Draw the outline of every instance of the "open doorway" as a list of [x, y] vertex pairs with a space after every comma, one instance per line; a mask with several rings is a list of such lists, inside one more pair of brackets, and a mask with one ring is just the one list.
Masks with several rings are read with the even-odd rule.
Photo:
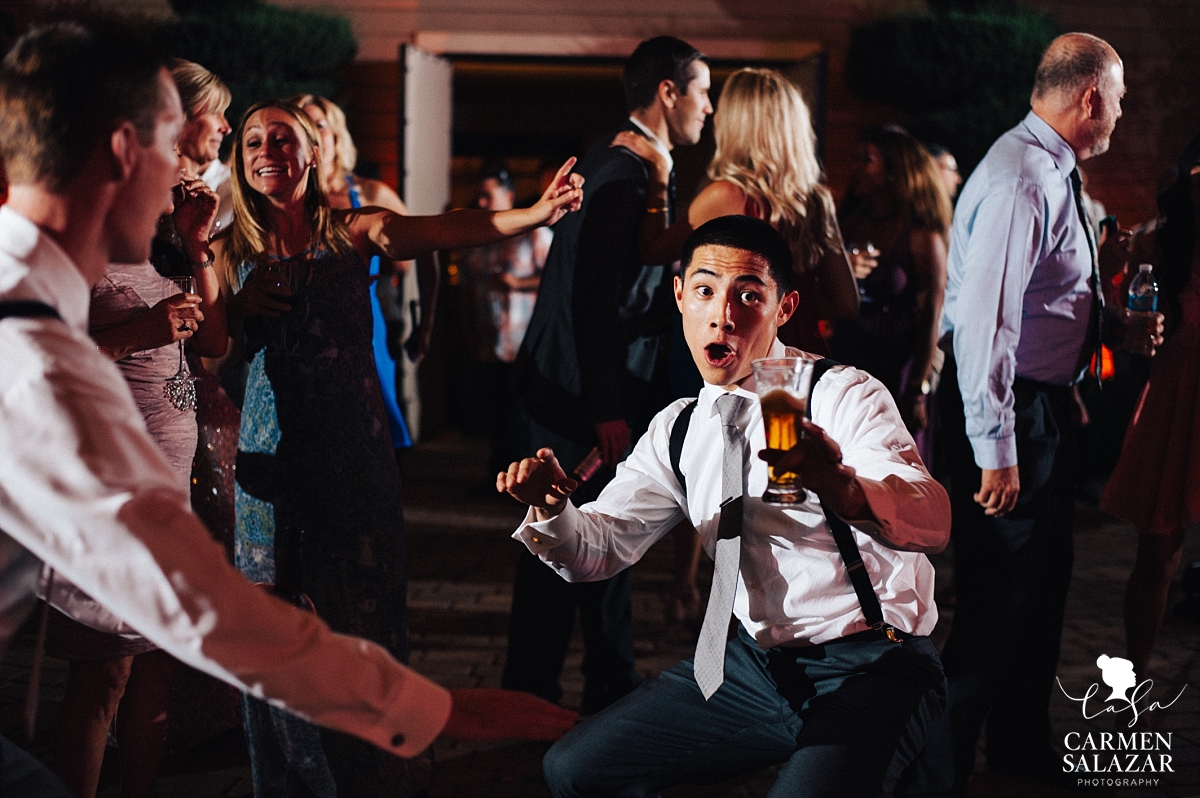
[[[480, 168], [485, 161], [504, 160], [516, 181], [518, 196], [536, 196], [539, 167], [545, 162], [557, 164], [570, 155], [582, 155], [596, 138], [618, 128], [627, 117], [621, 79], [624, 58], [480, 56], [472, 55], [446, 55], [453, 66], [452, 202], [462, 208], [470, 203]], [[810, 107], [820, 146], [824, 125], [824, 53], [817, 52], [802, 60], [711, 60], [713, 105], [717, 104], [723, 82], [734, 70], [749, 66], [777, 69], [798, 85]], [[686, 207], [697, 190], [715, 148], [710, 119], [699, 145], [675, 152], [679, 207]]]
[[[627, 117], [621, 78], [624, 57], [505, 56], [444, 53], [452, 68], [453, 107], [450, 206], [470, 207], [475, 200], [480, 173], [485, 164], [503, 163], [512, 178], [518, 203], [530, 202], [539, 195], [544, 174], [572, 155], [581, 156], [595, 139], [619, 128]], [[420, 369], [422, 429], [431, 434], [453, 425], [476, 435], [487, 425], [470, 421], [486, 398], [477, 394], [491, 389], [478, 383], [462, 365], [468, 361], [466, 304], [459, 278], [458, 253], [447, 253], [433, 346]], [[798, 85], [810, 108], [821, 154], [825, 115], [825, 53], [815, 52], [802, 59], [711, 59], [713, 106], [719, 103], [720, 89], [728, 76], [745, 65], [777, 69]], [[697, 146], [675, 151], [678, 207], [685, 210], [705, 181], [705, 171], [716, 149], [710, 119]]]

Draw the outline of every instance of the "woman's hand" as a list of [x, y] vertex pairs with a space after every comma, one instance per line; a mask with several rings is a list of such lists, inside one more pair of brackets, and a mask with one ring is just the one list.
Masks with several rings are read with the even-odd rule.
[[918, 393], [910, 393], [903, 397], [898, 406], [905, 424], [910, 433], [914, 433], [927, 429], [929, 425], [928, 403], [930, 396]]
[[176, 230], [180, 236], [186, 255], [195, 263], [203, 263], [211, 257], [209, 241], [217, 215], [219, 206], [219, 197], [200, 179], [184, 180], [173, 189], [174, 209], [172, 215]]
[[205, 318], [199, 307], [201, 296], [194, 294], [175, 294], [161, 301], [127, 323], [95, 334], [93, 338], [98, 346], [114, 360], [118, 360], [136, 352], [151, 350], [192, 338]]
[[261, 267], [256, 267], [247, 278], [242, 287], [234, 296], [230, 302], [231, 309], [243, 318], [258, 315], [274, 318], [280, 317], [291, 310], [291, 304], [287, 300], [291, 295], [290, 287], [275, 277], [266, 273]]
[[847, 255], [856, 280], [863, 281], [877, 268], [879, 251], [871, 244], [861, 247], [853, 245], [847, 248]]
[[665, 185], [669, 182], [670, 166], [662, 153], [645, 136], [626, 130], [618, 133], [609, 146], [626, 148], [643, 160], [651, 170], [651, 174], [656, 177], [658, 181]]
[[561, 167], [537, 203], [530, 209], [538, 221], [538, 225], [552, 225], [569, 212], [578, 211], [581, 206], [583, 194], [582, 189], [584, 179], [581, 175], [570, 172], [577, 159], [571, 156]]

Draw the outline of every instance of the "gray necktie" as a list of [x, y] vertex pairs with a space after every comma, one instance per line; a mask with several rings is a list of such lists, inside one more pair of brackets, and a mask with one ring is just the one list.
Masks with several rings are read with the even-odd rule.
[[721, 418], [724, 442], [721, 515], [718, 524], [718, 537], [714, 559], [715, 565], [710, 595], [694, 660], [694, 677], [707, 701], [724, 681], [724, 654], [740, 563], [741, 533], [743, 513], [743, 487], [745, 460], [744, 438], [736, 425], [736, 419], [745, 400], [733, 394], [724, 394], [716, 399], [716, 406]]

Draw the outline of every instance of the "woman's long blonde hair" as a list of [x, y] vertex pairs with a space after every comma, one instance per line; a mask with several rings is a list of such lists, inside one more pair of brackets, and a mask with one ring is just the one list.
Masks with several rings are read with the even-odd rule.
[[309, 105], [315, 105], [321, 109], [334, 136], [336, 157], [334, 162], [340, 170], [340, 174], [335, 176], [342, 178], [353, 173], [357, 160], [357, 150], [349, 132], [345, 114], [337, 104], [322, 96], [311, 94], [302, 94], [290, 98], [287, 102], [302, 110]]
[[[327, 201], [321, 169], [319, 137], [309, 117], [293, 105], [277, 100], [257, 102], [247, 110], [240, 120], [235, 138], [233, 154], [233, 220], [226, 250], [228, 267], [235, 272], [241, 263], [260, 261], [268, 251], [267, 200], [250, 186], [246, 180], [243, 150], [243, 139], [248, 120], [257, 112], [266, 109], [279, 109], [289, 114], [298, 123], [315, 155], [316, 164], [306, 178], [305, 209], [311, 220], [312, 232], [310, 247], [341, 255], [353, 251], [353, 245], [348, 231]], [[231, 285], [241, 284], [236, 274], [229, 274]]]
[[791, 245], [798, 273], [815, 267], [831, 247], [840, 246], [831, 194], [822, 183], [822, 172], [816, 156], [815, 138], [808, 109], [798, 88], [775, 70], [745, 68], [728, 77], [722, 89], [715, 121], [716, 152], [707, 173], [713, 181], [726, 181], [740, 188], [759, 209], [762, 218], [776, 228]]

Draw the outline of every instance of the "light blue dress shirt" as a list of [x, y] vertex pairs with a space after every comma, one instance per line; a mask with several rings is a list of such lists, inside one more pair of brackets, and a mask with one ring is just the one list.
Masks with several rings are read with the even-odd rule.
[[1022, 122], [999, 138], [966, 183], [956, 209], [951, 236], [942, 333], [952, 332], [968, 434], [978, 466], [988, 470], [1017, 465], [1012, 387], [1015, 376], [1059, 386], [1071, 386], [1081, 377], [1080, 354], [1087, 340], [1093, 300], [1091, 250], [1075, 204], [1070, 176], [1077, 159], [1067, 142], [1046, 122], [1031, 111]]

